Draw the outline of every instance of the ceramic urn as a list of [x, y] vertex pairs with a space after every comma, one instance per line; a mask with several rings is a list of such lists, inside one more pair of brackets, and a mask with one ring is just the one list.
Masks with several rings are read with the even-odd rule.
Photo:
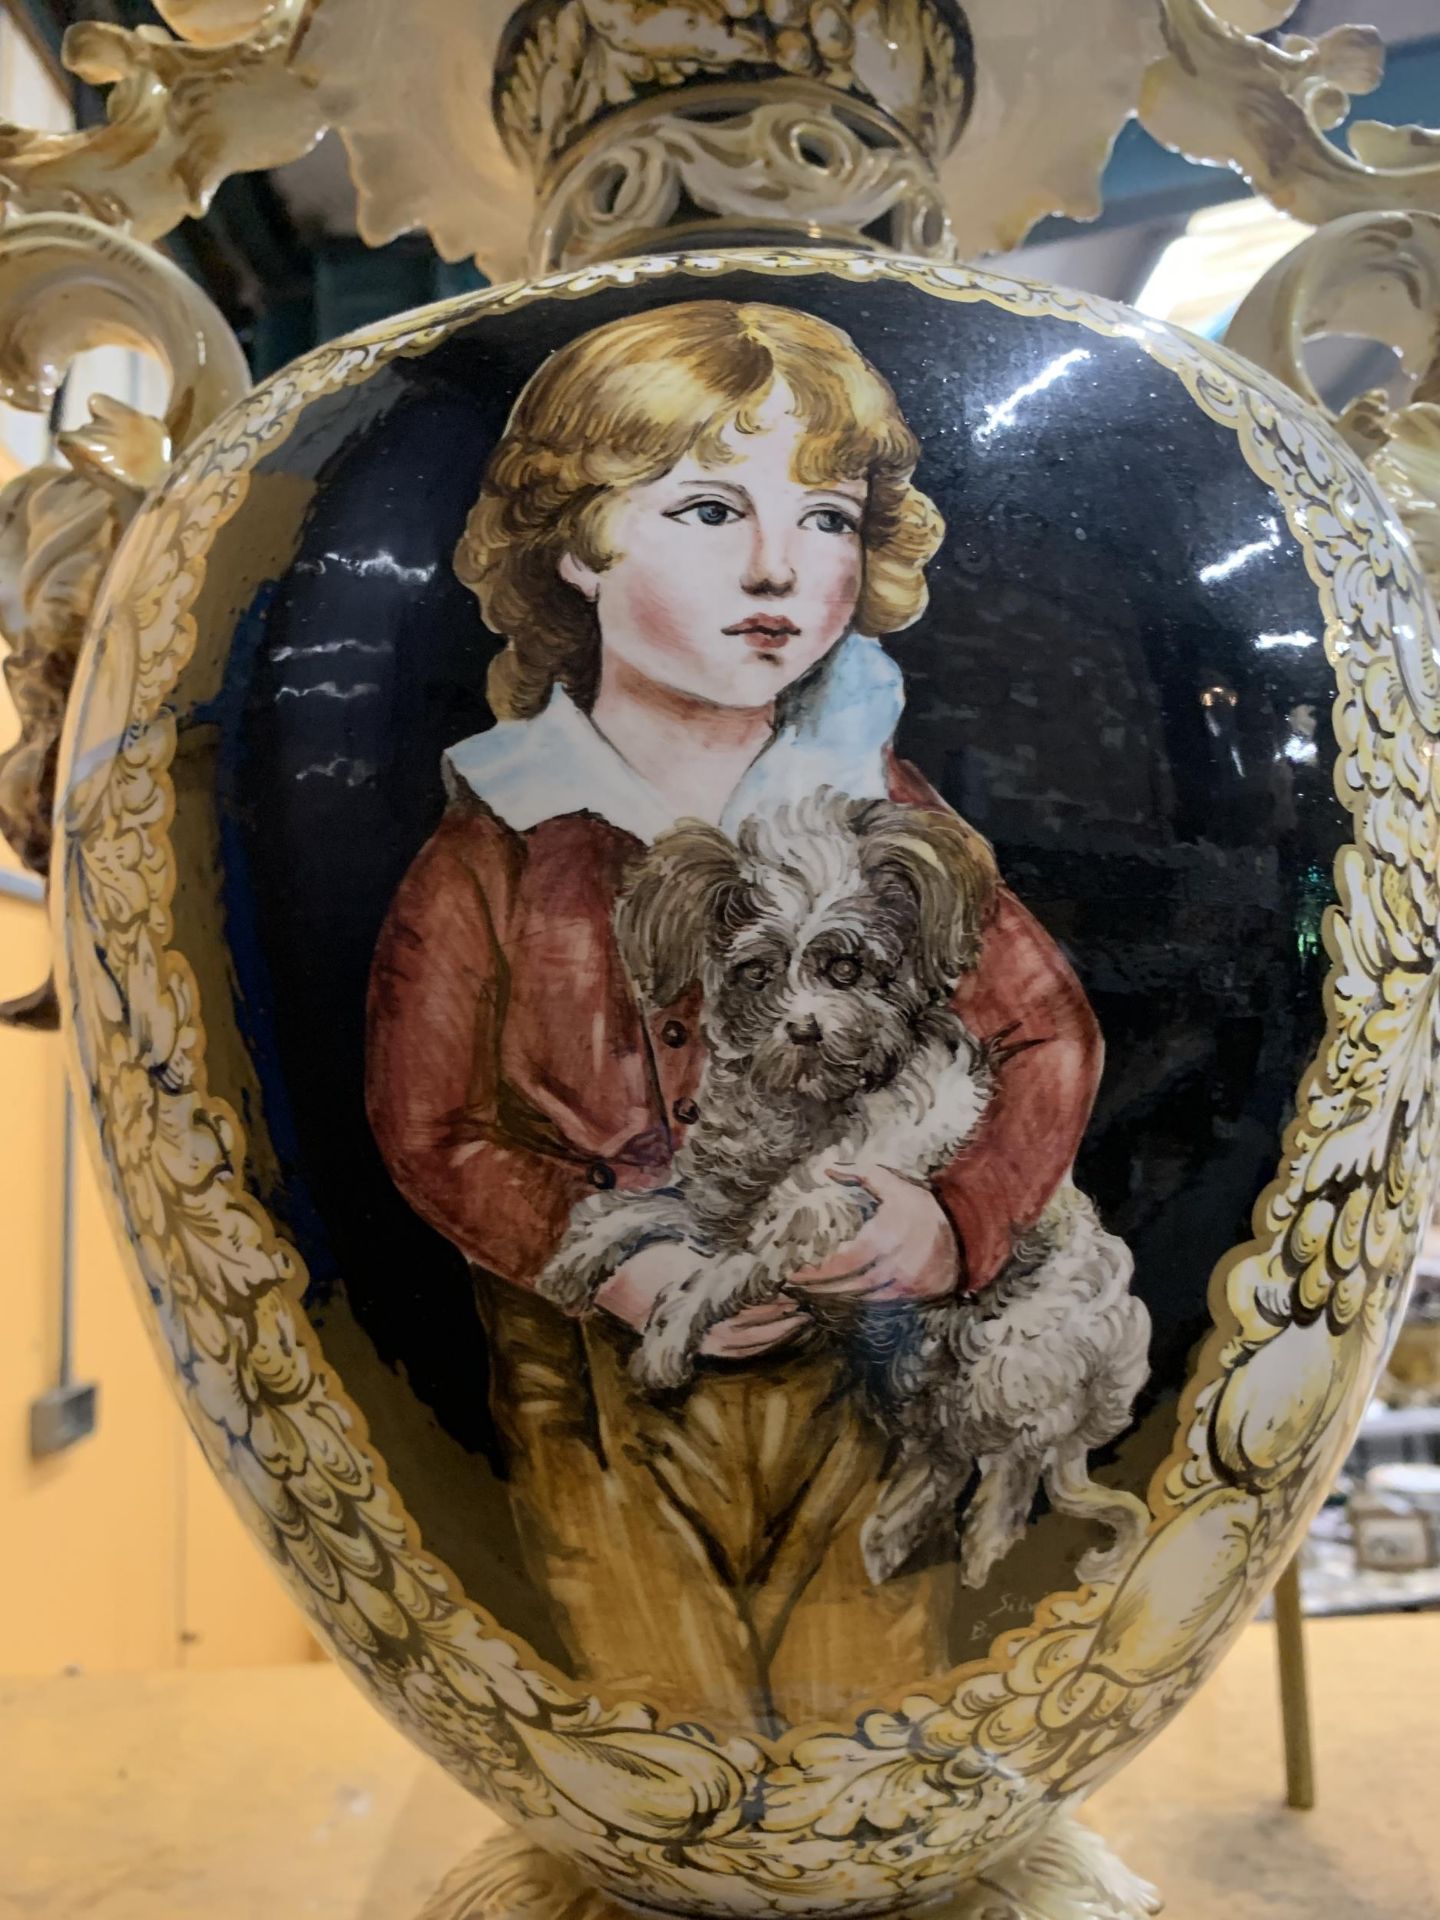
[[[536, 277], [430, 308], [317, 350], [241, 398], [187, 446], [123, 532], [89, 621], [59, 774], [51, 884], [74, 1080], [161, 1350], [205, 1453], [323, 1640], [385, 1714], [535, 1844], [504, 1872], [672, 1913], [864, 1916], [949, 1897], [988, 1912], [1137, 1915], [1151, 1899], [1068, 1815], [1185, 1704], [1291, 1557], [1346, 1451], [1401, 1310], [1435, 1157], [1438, 619], [1404, 530], [1354, 450], [1298, 395], [1233, 352], [1104, 301], [957, 263], [933, 169], [973, 108], [967, 26], [949, 0], [695, 12], [704, 47], [623, 69], [592, 8], [525, 7], [500, 39], [493, 82], [500, 135], [544, 183]], [[508, 1912], [520, 1894], [488, 1883], [473, 1911]]]

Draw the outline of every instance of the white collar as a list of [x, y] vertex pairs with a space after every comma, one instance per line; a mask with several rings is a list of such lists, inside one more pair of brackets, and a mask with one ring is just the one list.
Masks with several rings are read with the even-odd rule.
[[[452, 746], [443, 756], [442, 769], [448, 794], [472, 793], [512, 829], [522, 833], [552, 818], [583, 813], [599, 817], [647, 844], [674, 825], [675, 809], [630, 766], [562, 689], [556, 686], [544, 711], [530, 720], [499, 723]], [[903, 680], [899, 667], [874, 639], [852, 633], [838, 644], [809, 681], [791, 699], [778, 733], [747, 771], [727, 805], [720, 825], [730, 833], [750, 814], [829, 786], [857, 798], [883, 798], [887, 792], [886, 753], [904, 705]]]

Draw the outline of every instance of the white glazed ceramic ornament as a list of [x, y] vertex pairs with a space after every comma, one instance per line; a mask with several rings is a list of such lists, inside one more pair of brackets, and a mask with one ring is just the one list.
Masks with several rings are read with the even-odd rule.
[[[1424, 539], [1427, 413], [1370, 407], [1336, 424], [1251, 361], [1105, 302], [961, 264], [946, 193], [1029, 112], [1039, 41], [1008, 51], [997, 8], [938, 1], [680, 9], [549, 1], [426, 34], [434, 6], [344, 39], [339, 7], [170, 8], [186, 44], [101, 36], [118, 71], [208, 78], [212, 168], [276, 159], [328, 119], [347, 132], [373, 232], [408, 214], [469, 247], [493, 214], [454, 180], [528, 166], [542, 185], [534, 277], [328, 344], [240, 398], [213, 310], [170, 286], [140, 242], [84, 220], [123, 204], [137, 232], [163, 230], [180, 122], [159, 109], [122, 165], [112, 127], [0, 158], [17, 209], [0, 242], [22, 320], [3, 344], [14, 392], [79, 287], [111, 317], [170, 316], [171, 448], [113, 412], [66, 448], [76, 473], [43, 496], [87, 559], [16, 657], [42, 667], [85, 629], [53, 815], [58, 994], [84, 1107], [161, 1344], [201, 1444], [323, 1639], [386, 1713], [524, 1835], [482, 1855], [444, 1897], [451, 1916], [611, 1897], [667, 1913], [864, 1916], [947, 1897], [961, 1913], [1066, 1920], [1153, 1912], [1154, 1900], [1071, 1814], [1190, 1697], [1294, 1552], [1354, 1433], [1399, 1314], [1434, 1182], [1440, 622], [1407, 532], [1360, 455], [1383, 456]], [[1199, 111], [1170, 64], [1248, 48], [1276, 115], [1363, 43], [1263, 49], [1213, 9], [1174, 3], [1074, 90], [1104, 140], [1144, 80], [1150, 113]], [[1412, 293], [1439, 252], [1430, 219], [1363, 227]], [[13, 821], [53, 775], [50, 703], [34, 703]], [[1286, 293], [1297, 342], [1331, 283], [1308, 254]], [[435, 88], [387, 146], [374, 130], [421, 73]], [[438, 160], [460, 96], [469, 118], [454, 178]], [[36, 494], [23, 565], [50, 565]], [[276, 117], [235, 127], [245, 88]], [[1057, 202], [1032, 184], [1013, 226]]]

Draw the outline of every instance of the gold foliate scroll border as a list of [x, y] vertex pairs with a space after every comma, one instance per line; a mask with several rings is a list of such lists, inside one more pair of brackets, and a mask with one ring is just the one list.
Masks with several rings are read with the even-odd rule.
[[[322, 1634], [391, 1718], [463, 1780], [612, 1890], [671, 1906], [800, 1915], [819, 1905], [887, 1906], [976, 1869], [1119, 1765], [1200, 1684], [1284, 1561], [1358, 1422], [1426, 1211], [1436, 1159], [1436, 1126], [1437, 716], [1416, 711], [1406, 653], [1440, 644], [1415, 563], [1364, 470], [1316, 427], [1290, 391], [1226, 353], [1097, 300], [967, 269], [839, 253], [773, 251], [623, 261], [473, 297], [330, 347], [273, 379], [226, 416], [142, 511], [107, 583], [68, 738], [61, 918], [76, 1049], [141, 1280], [199, 1440]], [[1338, 905], [1326, 909], [1326, 1036], [1302, 1086], [1276, 1178], [1256, 1203], [1253, 1239], [1222, 1262], [1211, 1284], [1215, 1327], [1184, 1396], [1175, 1450], [1152, 1482], [1152, 1536], [1120, 1585], [1060, 1594], [947, 1682], [943, 1698], [911, 1697], [846, 1729], [800, 1729], [774, 1745], [659, 1724], [653, 1709], [577, 1696], [467, 1598], [423, 1546], [303, 1315], [303, 1264], [244, 1186], [245, 1142], [235, 1111], [209, 1091], [195, 973], [171, 943], [174, 718], [166, 703], [197, 641], [194, 615], [211, 543], [243, 503], [255, 463], [286, 439], [305, 406], [491, 312], [669, 278], [717, 284], [728, 271], [908, 283], [942, 299], [1070, 320], [1095, 335], [1129, 338], [1181, 381], [1205, 414], [1234, 430], [1248, 464], [1278, 497], [1316, 585], [1335, 679], [1336, 790], [1355, 827], [1335, 866]]]

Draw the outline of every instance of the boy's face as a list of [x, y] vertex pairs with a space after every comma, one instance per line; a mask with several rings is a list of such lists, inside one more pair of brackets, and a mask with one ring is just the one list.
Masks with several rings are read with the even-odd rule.
[[862, 584], [863, 552], [860, 527], [867, 492], [863, 481], [809, 487], [793, 477], [793, 461], [805, 429], [791, 415], [792, 395], [778, 384], [764, 403], [755, 432], [727, 431], [722, 438], [733, 458], [713, 466], [689, 455], [658, 480], [618, 492], [607, 520], [607, 542], [616, 557], [602, 572], [587, 569], [568, 554], [561, 562], [561, 575], [595, 601], [602, 642], [602, 674], [610, 658], [671, 690], [728, 708], [763, 709], [826, 654], [849, 629]]

